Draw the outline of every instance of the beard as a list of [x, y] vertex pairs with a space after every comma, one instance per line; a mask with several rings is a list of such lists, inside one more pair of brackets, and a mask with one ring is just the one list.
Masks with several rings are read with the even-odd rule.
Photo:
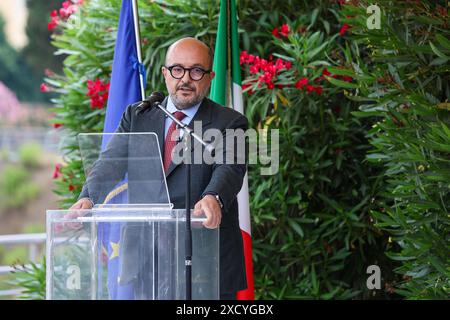
[[[205, 97], [208, 91], [209, 86], [205, 87], [202, 91], [197, 92], [195, 87], [188, 84], [184, 84], [177, 87], [174, 92], [170, 92], [171, 99], [175, 106], [179, 109], [186, 109], [195, 105], [201, 102]], [[193, 93], [192, 95], [187, 97], [183, 95], [182, 89], [191, 90]]]

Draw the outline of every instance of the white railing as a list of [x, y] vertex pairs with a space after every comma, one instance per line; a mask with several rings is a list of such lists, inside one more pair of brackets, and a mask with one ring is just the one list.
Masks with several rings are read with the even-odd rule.
[[61, 135], [58, 131], [51, 129], [36, 127], [22, 127], [18, 128], [0, 128], [0, 150], [7, 150], [11, 153], [11, 156], [14, 156], [18, 149], [26, 142], [33, 142], [37, 143], [42, 146], [43, 150], [49, 152], [55, 152], [58, 150], [58, 146], [61, 140]]
[[[4, 235], [0, 235], [0, 246], [28, 245], [28, 257], [30, 262], [36, 262], [38, 255], [39, 246], [45, 244], [46, 238], [46, 233], [38, 233], [34, 234], [22, 234]], [[10, 289], [6, 290], [0, 291], [0, 296], [6, 296], [17, 295], [21, 293], [21, 289]], [[0, 266], [0, 275], [8, 274], [12, 271], [14, 271], [14, 268], [10, 266]]]

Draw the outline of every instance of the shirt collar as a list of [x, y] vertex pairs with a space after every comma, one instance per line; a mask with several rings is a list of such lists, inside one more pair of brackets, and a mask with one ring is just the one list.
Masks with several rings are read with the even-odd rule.
[[179, 111], [183, 112], [186, 116], [188, 118], [193, 118], [198, 110], [200, 106], [201, 102], [200, 102], [195, 105], [188, 108], [182, 110], [178, 110], [174, 104], [173, 103], [170, 96], [168, 98], [167, 105], [166, 109], [170, 112], [173, 113], [177, 111]]

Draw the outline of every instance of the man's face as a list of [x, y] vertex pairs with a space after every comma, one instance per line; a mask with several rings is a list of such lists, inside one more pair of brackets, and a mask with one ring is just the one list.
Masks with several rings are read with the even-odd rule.
[[166, 66], [161, 68], [165, 79], [166, 85], [170, 96], [173, 102], [178, 109], [186, 109], [198, 103], [203, 100], [207, 93], [215, 73], [205, 73], [202, 79], [197, 81], [191, 79], [189, 75], [189, 71], [185, 70], [184, 76], [180, 79], [174, 78], [166, 67], [178, 66], [189, 68], [197, 67], [206, 71], [211, 69], [211, 63], [207, 47], [198, 42], [191, 40], [187, 40], [176, 44], [168, 53], [166, 60]]

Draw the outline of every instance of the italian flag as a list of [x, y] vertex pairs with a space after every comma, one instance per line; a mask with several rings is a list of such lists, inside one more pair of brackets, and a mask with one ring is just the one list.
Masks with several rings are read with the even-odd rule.
[[[213, 66], [213, 70], [216, 75], [212, 82], [210, 98], [217, 103], [230, 107], [239, 112], [244, 113], [240, 73], [240, 54], [238, 38], [237, 18], [235, 0], [221, 0], [220, 7], [220, 12], [215, 49], [215, 56]], [[248, 178], [246, 173], [244, 179], [242, 188], [238, 195], [239, 211], [239, 220], [241, 232], [243, 239], [247, 281], [247, 289], [237, 293], [237, 300], [254, 300], [253, 266], [252, 265], [252, 247], [249, 202]]]

